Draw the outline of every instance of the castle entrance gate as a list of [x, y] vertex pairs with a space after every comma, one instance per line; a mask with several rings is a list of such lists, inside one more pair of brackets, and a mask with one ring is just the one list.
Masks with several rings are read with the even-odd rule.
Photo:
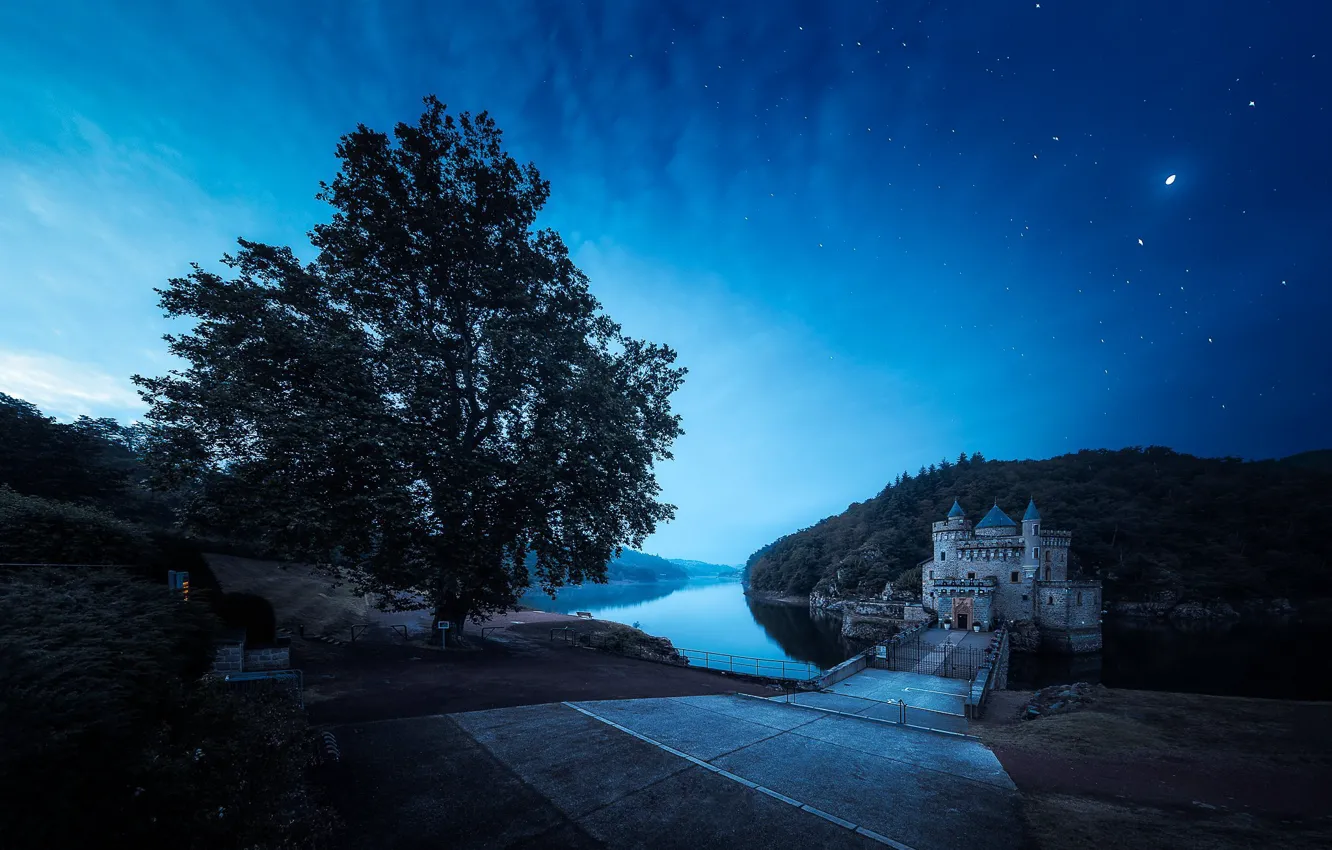
[[973, 600], [969, 598], [955, 598], [953, 601], [953, 607], [955, 626], [958, 630], [966, 631], [970, 629], [973, 619]]

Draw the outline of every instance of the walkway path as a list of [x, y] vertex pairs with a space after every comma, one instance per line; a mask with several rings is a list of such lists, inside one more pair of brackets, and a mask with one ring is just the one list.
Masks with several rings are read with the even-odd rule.
[[979, 742], [826, 714], [739, 695], [550, 704], [353, 725], [337, 730], [346, 780], [327, 785], [348, 821], [352, 845], [394, 848], [438, 846], [707, 847], [891, 847], [906, 850], [983, 846], [1003, 850], [1021, 845], [1021, 825], [1015, 788], [994, 756]]
[[[967, 683], [960, 680], [907, 672], [900, 672], [869, 668], [833, 685], [825, 691], [770, 697], [774, 700], [899, 723], [904, 720], [910, 726], [965, 734], [969, 730], [963, 707]], [[905, 703], [905, 710], [898, 704]]]

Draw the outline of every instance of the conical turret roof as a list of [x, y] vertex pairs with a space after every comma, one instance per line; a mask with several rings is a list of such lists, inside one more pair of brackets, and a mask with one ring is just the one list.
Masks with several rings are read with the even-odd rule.
[[952, 518], [965, 517], [965, 512], [962, 508], [956, 499], [948, 514], [948, 518]]
[[1031, 521], [1040, 520], [1041, 516], [1036, 506], [1033, 497], [1029, 502], [1029, 504], [1023, 517], [1023, 521]]
[[1016, 527], [1016, 523], [996, 504], [977, 525], [976, 528]]

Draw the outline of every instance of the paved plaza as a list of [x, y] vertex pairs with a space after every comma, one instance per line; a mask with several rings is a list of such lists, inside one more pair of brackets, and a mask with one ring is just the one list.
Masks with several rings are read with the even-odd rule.
[[964, 701], [967, 685], [965, 681], [921, 674], [869, 668], [829, 687], [826, 691], [794, 694], [771, 699], [810, 707], [947, 732], [967, 733], [968, 725], [964, 712]]
[[355, 798], [352, 838], [380, 847], [456, 846], [763, 847], [779, 846], [937, 848], [977, 845], [1001, 849], [1019, 846], [1021, 831], [1015, 787], [993, 754], [975, 740], [814, 711], [750, 696], [723, 695], [560, 703], [343, 726], [337, 732], [348, 782], [329, 789]]

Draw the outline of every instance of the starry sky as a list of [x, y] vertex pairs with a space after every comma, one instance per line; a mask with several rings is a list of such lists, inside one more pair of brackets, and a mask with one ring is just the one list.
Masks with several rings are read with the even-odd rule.
[[875, 2], [649, 2], [105, 3], [11, 0], [0, 6], [0, 388], [63, 418], [87, 412], [130, 420], [143, 411], [127, 376], [170, 369], [154, 288], [198, 261], [211, 269], [239, 235], [312, 253], [305, 234], [329, 212], [313, 195], [335, 172], [335, 140], [361, 121], [380, 130], [420, 115], [420, 97], [434, 92], [454, 110], [490, 111], [518, 160], [536, 162], [554, 191], [542, 223], [560, 230], [605, 308], [633, 334], [675, 346], [691, 375], [676, 400], [687, 433], [658, 475], [679, 516], [644, 547], [668, 555], [737, 564], [758, 546], [875, 494], [897, 474], [966, 450], [995, 458], [1043, 458], [1081, 448], [1158, 444], [1193, 453], [1261, 458], [1331, 446], [1332, 296], [1332, 4], [1275, 0]]

